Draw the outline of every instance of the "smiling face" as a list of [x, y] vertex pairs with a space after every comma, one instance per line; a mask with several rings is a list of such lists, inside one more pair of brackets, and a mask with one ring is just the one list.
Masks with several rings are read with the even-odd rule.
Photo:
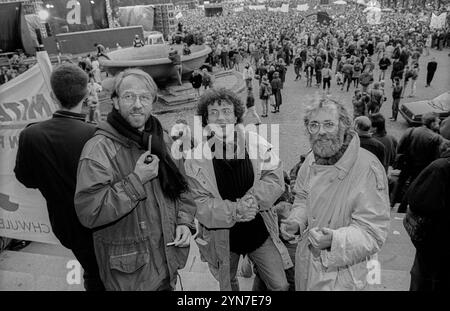
[[208, 111], [208, 118], [207, 120], [208, 124], [215, 133], [217, 137], [224, 139], [228, 137], [233, 137], [232, 135], [234, 131], [234, 126], [237, 122], [237, 117], [236, 117], [233, 104], [223, 101], [220, 102], [216, 101], [207, 107]]
[[149, 88], [145, 82], [136, 76], [131, 75], [124, 78], [118, 91], [118, 97], [114, 99], [114, 106], [128, 123], [134, 128], [142, 131], [146, 122], [150, 117], [155, 96], [153, 92]]
[[319, 129], [317, 133], [313, 133], [309, 132], [309, 138], [312, 149], [315, 155], [324, 158], [328, 158], [336, 154], [342, 146], [344, 142], [344, 130], [339, 127], [339, 119], [337, 109], [333, 106], [318, 110], [312, 113], [309, 124], [319, 124]]

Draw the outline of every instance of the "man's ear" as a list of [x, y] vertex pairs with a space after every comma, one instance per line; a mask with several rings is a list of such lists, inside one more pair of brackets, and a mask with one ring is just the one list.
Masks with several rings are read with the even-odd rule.
[[119, 99], [117, 97], [113, 97], [112, 99], [113, 103], [113, 107], [118, 111], [119, 111]]

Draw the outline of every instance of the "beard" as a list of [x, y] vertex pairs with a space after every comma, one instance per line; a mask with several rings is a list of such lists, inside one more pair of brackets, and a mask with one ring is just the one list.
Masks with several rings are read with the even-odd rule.
[[310, 143], [314, 154], [321, 158], [329, 158], [337, 154], [340, 150], [344, 143], [344, 133], [340, 128], [337, 133], [328, 133], [322, 134], [310, 135]]

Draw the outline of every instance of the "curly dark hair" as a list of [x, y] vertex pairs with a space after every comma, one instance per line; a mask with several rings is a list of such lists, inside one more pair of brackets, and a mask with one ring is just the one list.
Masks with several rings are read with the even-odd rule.
[[234, 113], [237, 119], [237, 123], [242, 123], [245, 110], [243, 103], [239, 97], [235, 93], [228, 89], [224, 88], [220, 88], [214, 89], [214, 88], [206, 91], [200, 98], [197, 107], [197, 115], [202, 117], [202, 126], [205, 127], [208, 123], [208, 106], [213, 104], [217, 101], [220, 105], [222, 101], [226, 102], [233, 105], [234, 109]]

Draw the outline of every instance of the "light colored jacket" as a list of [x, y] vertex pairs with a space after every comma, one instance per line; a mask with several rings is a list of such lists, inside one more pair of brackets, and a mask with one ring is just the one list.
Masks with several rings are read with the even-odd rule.
[[[359, 137], [355, 134], [342, 158], [334, 165], [319, 165], [315, 164], [314, 154], [310, 153], [299, 171], [294, 189], [295, 199], [292, 212], [289, 218], [294, 219], [300, 224], [302, 229], [307, 228], [301, 237], [297, 248], [295, 270], [296, 290], [362, 290], [367, 284], [368, 270], [373, 269], [373, 262], [368, 262], [376, 257], [376, 253], [379, 252], [387, 237], [390, 219], [390, 209], [388, 193], [388, 183], [384, 168], [377, 158], [370, 152], [360, 147]], [[330, 249], [320, 251], [320, 256], [314, 258], [308, 246], [308, 230], [315, 227], [321, 228], [325, 227], [333, 230], [332, 244]]]
[[[144, 184], [133, 171], [138, 158], [145, 151], [136, 143], [118, 133], [112, 126], [105, 122], [100, 124], [95, 136], [86, 143], [80, 158], [78, 169], [75, 199], [75, 207], [80, 223], [89, 228], [95, 228], [93, 235], [95, 251], [101, 278], [107, 290], [155, 290], [169, 286], [175, 289], [177, 270], [185, 267], [190, 247], [181, 248], [166, 245], [174, 240], [176, 225], [185, 225], [195, 232], [194, 216], [195, 212], [195, 203], [189, 192], [183, 193], [178, 201], [170, 200], [163, 194], [158, 177]], [[182, 160], [174, 161], [183, 175], [184, 171]], [[170, 151], [171, 138], [165, 133], [165, 141]]]
[[[184, 162], [190, 188], [197, 205], [197, 212], [196, 217], [199, 223], [199, 228], [196, 241], [199, 248], [202, 260], [208, 262], [212, 273], [220, 283], [220, 290], [231, 290], [230, 275], [230, 262], [229, 231], [235, 224], [237, 202], [222, 199], [219, 192], [213, 165], [211, 150], [204, 142], [196, 147], [196, 151], [204, 155], [199, 159], [188, 159]], [[260, 213], [271, 237], [282, 258], [284, 270], [293, 266], [286, 247], [279, 238], [279, 232], [277, 216], [273, 209], [273, 204], [284, 191], [284, 182], [282, 164], [272, 147], [265, 139], [253, 132], [248, 132], [248, 138], [245, 146], [251, 160], [254, 172], [254, 184], [248, 192], [253, 194], [256, 198], [260, 209]]]

